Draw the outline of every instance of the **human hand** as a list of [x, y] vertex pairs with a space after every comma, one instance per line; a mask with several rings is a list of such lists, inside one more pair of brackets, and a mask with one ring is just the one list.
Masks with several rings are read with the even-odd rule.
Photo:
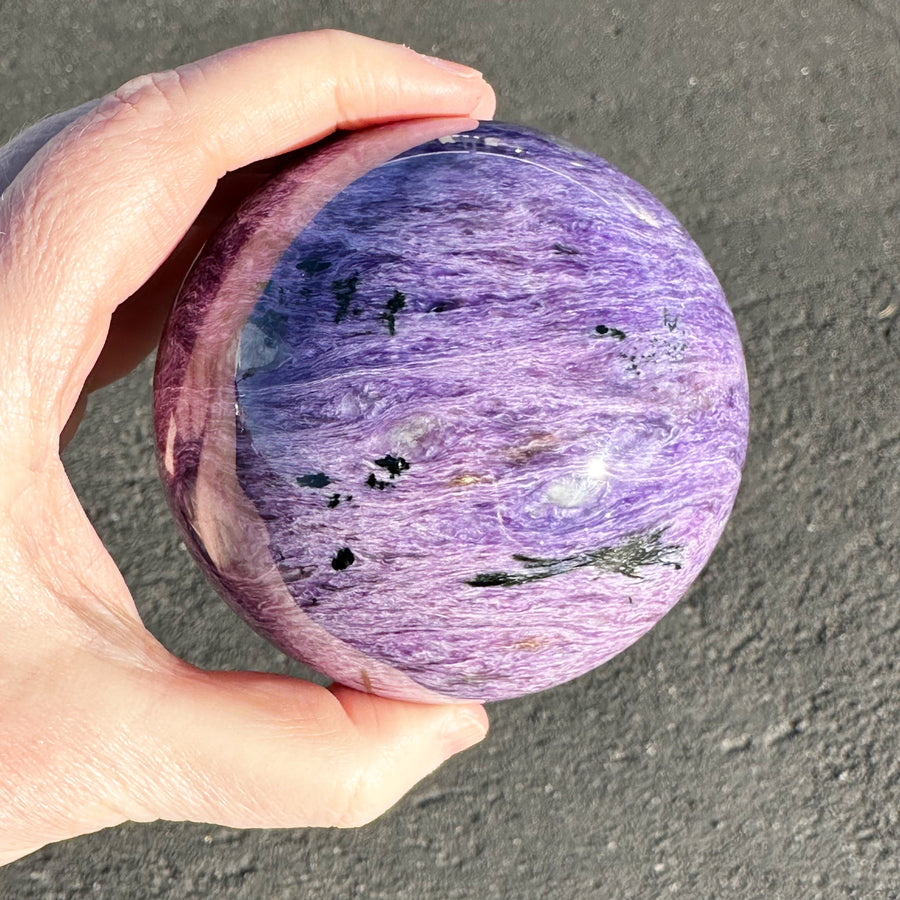
[[443, 760], [481, 739], [488, 724], [478, 704], [427, 705], [390, 700], [340, 687], [327, 688], [262, 672], [204, 672], [174, 657], [145, 630], [121, 575], [89, 523], [67, 478], [57, 450], [80, 416], [87, 393], [124, 373], [152, 350], [182, 275], [209, 234], [240, 198], [265, 178], [265, 160], [315, 141], [338, 129], [425, 115], [490, 118], [494, 94], [475, 72], [446, 69], [402, 47], [335, 31], [276, 37], [230, 50], [173, 71], [135, 79], [102, 100], [38, 124], [0, 152], [0, 366], [0, 460], [0, 625], [4, 638], [0, 661], [0, 865], [46, 844], [130, 820], [192, 820], [238, 827], [353, 826], [375, 818]]

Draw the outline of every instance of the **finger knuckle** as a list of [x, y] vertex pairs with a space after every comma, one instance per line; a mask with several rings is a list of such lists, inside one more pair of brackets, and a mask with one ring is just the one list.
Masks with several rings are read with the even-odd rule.
[[336, 805], [337, 813], [335, 820], [336, 827], [348, 829], [357, 828], [367, 825], [379, 816], [384, 810], [375, 795], [370, 778], [367, 777], [365, 772], [358, 772], [342, 792], [342, 802]]
[[176, 69], [137, 76], [125, 83], [104, 99], [97, 108], [97, 115], [101, 118], [110, 121], [123, 119], [136, 120], [152, 126], [165, 124], [177, 116], [185, 104], [185, 85], [182, 73]]
[[382, 117], [384, 109], [390, 105], [391, 96], [395, 93], [391, 86], [389, 73], [382, 73], [376, 78], [375, 74], [361, 64], [344, 70], [343, 76], [335, 80], [333, 98], [334, 108], [339, 126], [351, 125], [363, 119], [377, 121]]
[[356, 34], [334, 29], [327, 29], [315, 33], [315, 38], [321, 42], [320, 55], [323, 60], [341, 60], [340, 70], [330, 79], [331, 100], [338, 126], [352, 125], [362, 119], [378, 120], [385, 104], [390, 102], [397, 88], [392, 83], [392, 69], [384, 64], [374, 65], [373, 50], [370, 42]]
[[184, 98], [184, 85], [181, 75], [177, 69], [173, 69], [139, 76], [122, 85], [114, 93], [115, 98], [120, 102], [141, 112], [146, 110], [155, 111], [159, 106], [174, 107]]
[[327, 28], [318, 30], [314, 33], [317, 37], [330, 45], [334, 49], [344, 49], [358, 40], [358, 36], [348, 31], [335, 28]]

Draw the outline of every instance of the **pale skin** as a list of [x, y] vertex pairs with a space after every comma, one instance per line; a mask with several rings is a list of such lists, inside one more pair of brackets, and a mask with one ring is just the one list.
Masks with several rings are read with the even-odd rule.
[[153, 348], [175, 291], [197, 248], [241, 196], [261, 182], [269, 159], [343, 129], [414, 116], [492, 117], [494, 94], [477, 72], [428, 60], [403, 47], [340, 32], [317, 32], [279, 37], [236, 48], [175, 70], [135, 79], [101, 101], [35, 125], [0, 152], [0, 460], [0, 817], [0, 865], [21, 857], [49, 843], [129, 821], [185, 820], [239, 827], [356, 826], [373, 820], [446, 759], [483, 738], [488, 718], [478, 704], [425, 705], [389, 700], [340, 687], [325, 688], [287, 677], [250, 672], [207, 672], [174, 658], [144, 627], [120, 573], [91, 526], [66, 476], [58, 451], [79, 421], [88, 392], [126, 373]]

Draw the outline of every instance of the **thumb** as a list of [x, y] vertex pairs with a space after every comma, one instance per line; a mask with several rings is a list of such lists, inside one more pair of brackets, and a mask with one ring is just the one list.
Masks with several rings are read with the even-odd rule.
[[141, 806], [131, 818], [202, 821], [234, 827], [360, 826], [382, 814], [415, 784], [451, 756], [482, 740], [488, 728], [487, 715], [479, 704], [428, 705], [388, 699], [342, 687], [326, 688], [287, 677], [244, 672], [205, 672], [185, 665], [172, 677], [163, 701], [144, 719], [148, 734], [139, 742], [154, 760], [153, 777], [130, 780], [140, 793], [132, 798]]

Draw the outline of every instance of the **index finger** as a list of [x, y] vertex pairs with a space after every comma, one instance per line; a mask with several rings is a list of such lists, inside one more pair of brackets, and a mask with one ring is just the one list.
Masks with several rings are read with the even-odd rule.
[[168, 72], [139, 77], [120, 88], [54, 138], [30, 161], [0, 200], [0, 283], [5, 287], [0, 312], [0, 402], [10, 451], [28, 446], [28, 468], [40, 467], [42, 455], [55, 452], [59, 433], [102, 346], [113, 310], [148, 278], [176, 246], [209, 197], [219, 177], [232, 169], [314, 142], [338, 128], [353, 128], [396, 119], [434, 115], [488, 117], [493, 113], [493, 93], [476, 71], [450, 69], [406, 48], [342, 32], [323, 31], [272, 38], [230, 50]]

